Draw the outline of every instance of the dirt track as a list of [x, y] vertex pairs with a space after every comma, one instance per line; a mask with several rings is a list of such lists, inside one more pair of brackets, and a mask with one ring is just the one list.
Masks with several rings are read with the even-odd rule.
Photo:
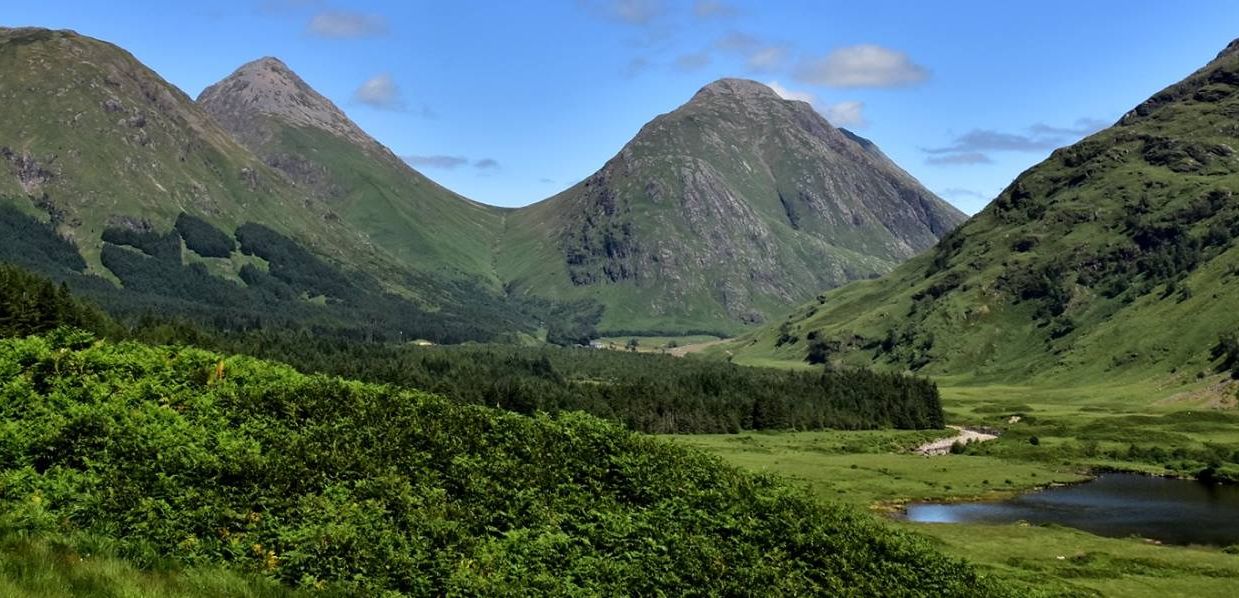
[[956, 430], [958, 434], [954, 436], [935, 440], [917, 447], [914, 452], [925, 455], [941, 455], [948, 454], [952, 445], [956, 442], [962, 442], [966, 443], [990, 441], [996, 439], [996, 435], [971, 430], [958, 426], [950, 425], [946, 427]]

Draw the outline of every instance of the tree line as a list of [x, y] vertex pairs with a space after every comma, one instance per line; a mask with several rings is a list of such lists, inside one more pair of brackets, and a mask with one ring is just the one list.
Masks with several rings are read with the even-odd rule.
[[316, 334], [312, 329], [261, 329], [221, 332], [182, 320], [161, 320], [151, 316], [125, 327], [73, 296], [63, 287], [12, 266], [0, 266], [5, 284], [0, 293], [0, 331], [11, 337], [42, 332], [64, 325], [82, 327], [104, 336], [161, 344], [184, 344], [281, 361], [307, 373], [322, 373], [437, 393], [461, 403], [495, 406], [520, 413], [583, 411], [648, 433], [719, 433], [771, 429], [941, 428], [943, 418], [937, 386], [926, 379], [859, 370], [801, 372], [739, 366], [721, 361], [591, 349], [505, 345], [418, 346], [413, 344], [381, 343]]

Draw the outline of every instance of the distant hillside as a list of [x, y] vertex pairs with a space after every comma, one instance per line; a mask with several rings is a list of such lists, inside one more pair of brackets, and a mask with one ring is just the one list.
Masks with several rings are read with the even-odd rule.
[[[410, 170], [375, 143], [360, 151], [349, 145], [366, 136], [346, 121], [314, 144], [320, 155], [340, 147], [344, 168], [365, 180], [337, 182], [339, 188], [379, 189], [356, 201], [324, 192], [276, 159], [271, 166], [239, 143], [197, 104], [118, 47], [71, 32], [29, 29], [0, 29], [0, 193], [0, 229], [10, 232], [0, 242], [0, 257], [69, 283], [115, 312], [133, 316], [149, 312], [187, 317], [226, 329], [245, 329], [275, 324], [314, 327], [320, 332], [382, 338], [430, 338], [444, 343], [532, 335], [551, 312], [549, 302], [515, 304], [503, 297], [490, 263], [490, 235], [477, 232], [499, 224], [494, 211], [452, 196]], [[406, 203], [379, 206], [384, 190], [368, 169], [377, 169], [435, 192], [438, 204], [460, 206], [468, 214], [439, 217], [431, 202], [413, 209]], [[386, 231], [358, 214], [370, 210], [370, 221], [400, 224], [403, 210], [415, 210], [424, 226], [442, 228], [435, 240], [417, 237], [404, 228]]]
[[826, 360], [1006, 382], [1033, 379], [1085, 380], [1162, 378], [1183, 383], [1214, 372], [1221, 359], [1219, 338], [1239, 328], [1239, 197], [1239, 40], [1203, 68], [1136, 107], [1113, 126], [1054, 154], [1021, 175], [987, 207], [929, 251], [879, 280], [850, 285], [801, 308], [785, 323], [775, 323], [731, 346], [737, 360]]
[[472, 202], [449, 191], [420, 174], [354, 124], [346, 115], [276, 58], [264, 58], [244, 65], [225, 79], [203, 90], [196, 102], [224, 128], [271, 167], [284, 173], [304, 190], [318, 196], [337, 215], [402, 262], [420, 270], [479, 277], [498, 287], [492, 256], [494, 242], [502, 227], [503, 209]]
[[830, 125], [806, 103], [781, 99], [769, 88], [753, 81], [726, 79], [707, 85], [685, 105], [652, 121], [598, 172], [561, 194], [510, 215], [498, 256], [499, 269], [516, 293], [593, 298], [606, 306], [601, 327], [610, 330], [738, 330], [764, 321], [825, 288], [880, 275], [929, 246], [965, 219], [963, 215], [928, 191], [866, 141]]
[[238, 144], [190, 99], [119, 47], [71, 32], [30, 29], [0, 29], [0, 157], [0, 195], [15, 199], [16, 207], [50, 222], [81, 248], [91, 272], [106, 274], [99, 261], [103, 232], [109, 228], [167, 231], [177, 216], [186, 211], [232, 229], [248, 221], [268, 222], [286, 234], [294, 233], [325, 252], [361, 251], [365, 240], [333, 222], [337, 219], [329, 206], [297, 191], [287, 180]]

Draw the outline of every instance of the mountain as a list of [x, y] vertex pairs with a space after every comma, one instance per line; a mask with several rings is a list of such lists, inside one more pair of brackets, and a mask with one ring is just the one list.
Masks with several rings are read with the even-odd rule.
[[885, 157], [872, 143], [829, 124], [806, 103], [783, 100], [762, 84], [729, 78], [704, 87], [688, 104], [651, 122], [600, 171], [555, 197], [518, 211], [487, 206], [447, 191], [403, 162], [276, 58], [263, 58], [244, 65], [193, 100], [117, 46], [67, 31], [0, 29], [0, 166], [0, 227], [15, 236], [0, 246], [0, 257], [65, 281], [115, 312], [161, 314], [211, 320], [223, 328], [244, 328], [299, 322], [398, 339], [413, 335], [443, 342], [541, 333], [578, 340], [597, 324], [605, 331], [739, 332], [833, 285], [881, 274], [927, 247], [964, 218]]
[[262, 164], [184, 95], [119, 47], [70, 32], [28, 28], [0, 30], [0, 125], [4, 175], [0, 177], [0, 195], [28, 201], [13, 201], [25, 211], [53, 222], [60, 233], [77, 242], [94, 273], [106, 273], [98, 261], [102, 232], [110, 226], [170, 228], [174, 219], [184, 211], [234, 226], [248, 220], [270, 221], [286, 232], [298, 231], [324, 248], [357, 246], [363, 240], [333, 222], [328, 205], [305, 200], [280, 174]]
[[413, 169], [351, 121], [335, 104], [314, 90], [280, 60], [268, 57], [245, 64], [225, 79], [203, 90], [196, 102], [241, 143], [269, 165], [324, 200], [345, 222], [366, 233], [372, 241], [405, 263], [417, 269], [478, 276], [497, 283], [491, 256], [493, 241], [501, 229], [504, 210], [470, 201], [440, 186]]
[[[309, 95], [297, 113], [285, 105], [283, 115], [296, 115], [306, 132], [331, 131], [313, 140], [316, 153], [342, 156], [331, 168], [355, 168], [358, 178], [380, 171], [399, 178], [402, 204], [378, 205], [385, 192], [381, 180], [350, 181], [327, 171], [322, 180], [343, 189], [372, 188], [377, 191], [328, 193], [279, 159], [271, 166], [241, 144], [200, 106], [119, 47], [68, 31], [0, 28], [0, 203], [1, 257], [66, 282], [117, 312], [165, 314], [210, 321], [223, 328], [248, 328], [281, 322], [351, 330], [350, 334], [430, 338], [437, 341], [484, 340], [516, 332], [531, 332], [542, 318], [503, 297], [490, 269], [489, 247], [479, 263], [441, 259], [448, 252], [468, 253], [467, 227], [495, 227], [494, 211], [451, 195], [413, 173], [331, 107]], [[416, 211], [422, 226], [443, 226], [442, 238], [416, 237], [402, 210]], [[394, 222], [394, 232], [372, 222]]]
[[822, 290], [856, 279], [875, 277], [925, 249], [965, 219], [962, 214], [932, 194], [867, 141], [829, 124], [805, 102], [783, 100], [772, 89], [750, 80], [724, 79], [703, 87], [688, 103], [651, 121], [603, 168], [563, 193], [509, 215], [497, 260], [512, 292], [593, 299], [606, 306], [602, 329], [681, 332], [692, 330], [733, 332], [763, 321]]
[[1229, 351], [1223, 337], [1239, 329], [1239, 197], [1239, 39], [1206, 66], [1141, 103], [1112, 126], [1054, 154], [1015, 179], [991, 204], [928, 251], [879, 280], [849, 285], [797, 310], [788, 320], [742, 339], [731, 348], [737, 360], [827, 360], [856, 365], [872, 364], [981, 381], [1076, 381], [1158, 379], [1180, 384], [1210, 375]]

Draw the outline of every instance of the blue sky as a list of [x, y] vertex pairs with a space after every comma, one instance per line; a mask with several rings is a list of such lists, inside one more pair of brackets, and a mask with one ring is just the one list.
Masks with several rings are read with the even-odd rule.
[[1184, 9], [1163, 1], [911, 2], [902, 1], [588, 0], [417, 2], [354, 2], [346, 0], [126, 1], [9, 2], [0, 12], [0, 24], [68, 28], [121, 45], [191, 96], [248, 60], [277, 55], [382, 142], [437, 181], [473, 199], [499, 205], [523, 205], [550, 196], [595, 171], [650, 119], [683, 103], [703, 84], [728, 75], [777, 84], [786, 95], [812, 100], [826, 117], [867, 137], [930, 188], [970, 214], [981, 208], [1020, 172], [1043, 159], [1053, 149], [1113, 121], [1148, 96], [1206, 63], [1239, 33], [1239, 1], [1196, 1]]

